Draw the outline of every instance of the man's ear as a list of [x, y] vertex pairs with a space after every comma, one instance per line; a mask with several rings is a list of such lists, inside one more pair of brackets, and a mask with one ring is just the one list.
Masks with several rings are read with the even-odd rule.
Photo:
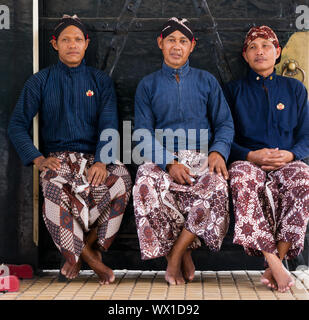
[[279, 58], [279, 57], [281, 53], [281, 49], [280, 45], [277, 49], [276, 47], [276, 59]]
[[158, 38], [157, 36], [157, 42], [158, 46], [162, 51], [163, 43], [163, 39], [159, 36]]
[[87, 49], [90, 42], [90, 39], [86, 39], [85, 42], [86, 40], [86, 44], [85, 51]]
[[50, 40], [50, 42], [53, 48], [57, 51], [58, 51], [57, 41], [55, 39], [51, 39], [53, 40]]
[[194, 39], [191, 44], [191, 48], [190, 53], [192, 53], [196, 45], [196, 41]]
[[243, 57], [248, 64], [248, 59], [245, 51], [243, 51], [242, 54]]

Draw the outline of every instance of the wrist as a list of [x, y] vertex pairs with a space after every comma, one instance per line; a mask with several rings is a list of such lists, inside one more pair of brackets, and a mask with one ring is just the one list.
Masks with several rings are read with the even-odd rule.
[[247, 161], [251, 161], [252, 159], [252, 152], [254, 151], [249, 151], [247, 155], [246, 154], [246, 159]]
[[40, 156], [38, 157], [33, 160], [33, 164], [37, 166], [38, 168], [44, 159], [45, 161], [45, 157], [44, 156]]

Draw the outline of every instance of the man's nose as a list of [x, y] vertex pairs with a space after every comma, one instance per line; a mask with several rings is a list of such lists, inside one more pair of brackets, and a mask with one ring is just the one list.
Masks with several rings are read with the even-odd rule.
[[260, 55], [264, 54], [263, 48], [262, 47], [258, 47], [256, 52], [259, 56]]
[[180, 42], [179, 41], [175, 41], [174, 44], [173, 48], [176, 49], [180, 49]]
[[73, 40], [69, 42], [69, 47], [71, 48], [75, 48], [76, 46], [76, 42], [77, 41]]

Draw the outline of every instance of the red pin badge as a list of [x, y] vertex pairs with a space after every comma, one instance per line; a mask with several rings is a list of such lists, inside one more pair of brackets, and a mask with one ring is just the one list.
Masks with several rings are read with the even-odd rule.
[[277, 109], [279, 110], [283, 110], [285, 107], [283, 103], [279, 103], [278, 105], [277, 103]]
[[86, 93], [86, 95], [90, 97], [94, 95], [94, 92], [92, 90], [88, 90]]

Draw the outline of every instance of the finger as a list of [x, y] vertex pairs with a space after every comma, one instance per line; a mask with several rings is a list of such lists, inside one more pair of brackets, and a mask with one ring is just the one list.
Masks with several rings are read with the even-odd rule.
[[220, 176], [222, 176], [221, 168], [218, 164], [215, 168], [215, 172]]
[[180, 184], [185, 184], [185, 180], [183, 179], [181, 174], [179, 172], [176, 176], [176, 181]]
[[211, 162], [209, 165], [209, 173], [212, 174], [214, 170], [215, 164]]
[[228, 171], [225, 165], [222, 167], [222, 172], [225, 179], [226, 180], [229, 178]]
[[193, 177], [197, 175], [193, 173], [192, 173], [190, 169], [188, 167], [184, 167], [184, 170], [186, 174]]
[[92, 180], [93, 179], [94, 171], [94, 170], [90, 168], [88, 171], [87, 180], [90, 185]]
[[60, 165], [57, 165], [53, 163], [50, 163], [45, 165], [50, 169], [55, 170], [59, 170], [60, 169]]
[[105, 170], [102, 174], [102, 176], [100, 184], [104, 183], [106, 179], [107, 175], [107, 173]]
[[190, 178], [192, 177], [185, 172], [183, 172], [182, 175], [183, 178], [187, 184], [192, 185], [193, 183]]
[[98, 184], [98, 180], [100, 179], [100, 175], [99, 171], [95, 171], [92, 181], [92, 186], [97, 186]]
[[95, 183], [95, 186], [99, 186], [102, 182], [103, 175], [101, 175], [103, 174], [98, 172], [96, 176], [96, 179], [94, 183]]

